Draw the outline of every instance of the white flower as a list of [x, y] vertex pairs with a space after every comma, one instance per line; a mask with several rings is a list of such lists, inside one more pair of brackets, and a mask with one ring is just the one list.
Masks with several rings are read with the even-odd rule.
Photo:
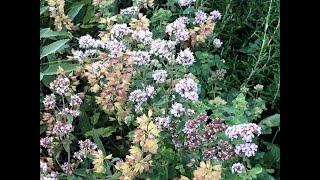
[[164, 83], [167, 77], [167, 72], [164, 70], [155, 70], [152, 75], [153, 79], [157, 82], [155, 83]]
[[40, 141], [40, 146], [44, 147], [45, 148], [49, 148], [51, 145], [53, 141], [53, 137], [44, 137], [46, 138], [41, 138]]
[[213, 45], [217, 48], [220, 48], [222, 46], [223, 42], [221, 42], [221, 40], [217, 38], [216, 37], [213, 41]]
[[161, 129], [166, 128], [166, 129], [170, 127], [170, 121], [169, 117], [157, 117], [156, 116], [155, 121], [157, 125], [159, 130], [160, 129], [161, 131]]
[[77, 107], [79, 107], [82, 102], [81, 98], [77, 95], [71, 95], [71, 97], [70, 106]]
[[93, 48], [98, 48], [99, 46], [99, 42], [94, 39], [89, 35], [88, 34], [84, 36], [81, 36], [79, 39], [79, 47], [82, 48], [86, 49]]
[[191, 4], [191, 3], [197, 1], [195, 0], [178, 0], [178, 4], [181, 6], [187, 6]]
[[185, 41], [189, 39], [190, 37], [189, 32], [186, 26], [189, 22], [189, 19], [186, 17], [181, 17], [177, 19], [172, 23], [169, 23], [166, 27], [166, 28], [165, 32], [169, 34], [170, 35], [174, 35], [176, 39], [177, 40], [181, 41]]
[[113, 38], [120, 39], [127, 35], [131, 34], [132, 32], [132, 31], [128, 26], [127, 28], [127, 24], [115, 24], [112, 28], [110, 34], [111, 32], [111, 37]]
[[260, 84], [256, 84], [258, 85], [254, 86], [254, 89], [257, 91], [262, 91], [264, 86]]
[[120, 10], [120, 14], [127, 15], [132, 15], [138, 12], [139, 9], [137, 8], [139, 7], [133, 6], [131, 7], [130, 7], [123, 9]]
[[181, 64], [185, 66], [186, 65], [192, 65], [195, 61], [195, 59], [192, 51], [188, 48], [187, 48], [184, 50], [179, 52], [177, 59], [176, 57], [176, 62], [179, 64]]
[[197, 24], [201, 24], [205, 22], [206, 22], [208, 17], [206, 13], [201, 10], [198, 10], [195, 14], [195, 23]]
[[174, 117], [180, 117], [185, 111], [185, 110], [182, 105], [183, 104], [175, 102], [172, 106], [170, 112]]
[[46, 96], [43, 101], [44, 106], [46, 110], [54, 109], [56, 105], [56, 98], [54, 94], [49, 94], [51, 95], [46, 95]]
[[68, 92], [70, 83], [70, 80], [68, 78], [61, 75], [58, 75], [56, 79], [52, 82], [49, 84], [50, 88], [50, 89], [55, 90], [58, 94], [63, 95]]
[[237, 155], [241, 155], [243, 154], [248, 157], [254, 156], [256, 151], [257, 151], [258, 146], [256, 144], [252, 143], [247, 143], [243, 144], [237, 144], [235, 148], [235, 152]]
[[47, 173], [48, 167], [47, 163], [40, 160], [40, 171], [45, 174]]
[[252, 142], [253, 137], [254, 139], [254, 134], [256, 134], [259, 136], [261, 133], [261, 127], [254, 123], [245, 123], [247, 124], [242, 124], [231, 126], [228, 127], [225, 132], [228, 137], [232, 140], [241, 137], [243, 141], [248, 142]]
[[148, 96], [146, 92], [144, 90], [138, 89], [130, 93], [129, 98], [129, 100], [135, 103], [141, 103], [147, 101], [147, 96]]
[[173, 55], [172, 52], [175, 48], [176, 42], [174, 41], [169, 41], [158, 39], [152, 41], [150, 49], [150, 53], [151, 53], [162, 58], [164, 57], [168, 59]]
[[222, 15], [221, 14], [218, 10], [212, 10], [214, 11], [210, 12], [210, 17], [209, 18], [215, 21], [216, 20], [220, 20]]
[[52, 133], [58, 135], [62, 136], [67, 134], [73, 131], [73, 127], [71, 123], [67, 122], [63, 122], [59, 121], [54, 124]]
[[73, 58], [79, 61], [79, 62], [83, 61], [83, 59], [85, 56], [83, 52], [84, 51], [78, 50], [76, 50], [72, 49], [71, 51], [73, 55]]
[[150, 62], [150, 56], [149, 52], [145, 51], [133, 51], [132, 54], [133, 59], [133, 63], [139, 65], [144, 65]]
[[180, 96], [188, 99], [192, 101], [194, 101], [198, 100], [198, 96], [197, 91], [198, 91], [197, 84], [193, 79], [186, 78], [182, 78], [184, 79], [179, 80], [177, 84], [175, 86], [175, 90]]
[[126, 46], [124, 45], [122, 41], [119, 41], [115, 39], [109, 41], [103, 45], [103, 48], [109, 51], [109, 55], [107, 55], [111, 58], [113, 58], [117, 57], [118, 53], [119, 53], [126, 50]]
[[132, 34], [132, 39], [140, 43], [142, 43], [146, 45], [150, 44], [151, 43], [153, 34], [148, 30], [139, 30], [137, 31], [133, 31]]
[[232, 165], [231, 169], [232, 173], [241, 173], [244, 169], [245, 171], [245, 166], [241, 163], [236, 163]]
[[154, 87], [150, 85], [148, 85], [145, 89], [145, 91], [147, 95], [147, 96], [152, 97], [152, 96], [154, 93]]

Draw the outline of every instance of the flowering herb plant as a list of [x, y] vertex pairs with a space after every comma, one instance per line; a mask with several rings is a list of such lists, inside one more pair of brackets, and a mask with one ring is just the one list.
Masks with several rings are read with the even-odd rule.
[[80, 1], [46, 0], [40, 2], [41, 6], [40, 13], [43, 23], [49, 25], [40, 31], [41, 50], [40, 61], [41, 100], [40, 141], [40, 179], [159, 179], [184, 179], [207, 180], [230, 179], [274, 179], [273, 175], [279, 162], [279, 147], [273, 143], [267, 142], [261, 136], [271, 134], [275, 127], [279, 129], [279, 113], [262, 119], [263, 111], [267, 110], [266, 102], [263, 98], [264, 86], [260, 84], [249, 86], [247, 82], [232, 92], [223, 89], [228, 67], [225, 60], [207, 50], [208, 45], [218, 51], [225, 45], [215, 32], [216, 28], [222, 22], [223, 15], [219, 10], [207, 8], [203, 1], [193, 0], [170, 0], [166, 1], [138, 0], [123, 4], [113, 0], [86, 0]]

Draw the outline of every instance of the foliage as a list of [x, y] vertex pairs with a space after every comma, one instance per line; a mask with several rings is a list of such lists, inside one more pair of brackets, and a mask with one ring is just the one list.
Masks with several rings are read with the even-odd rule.
[[261, 1], [217, 0], [213, 2], [206, 0], [136, 0], [132, 1], [98, 0], [40, 0], [40, 98], [41, 102], [40, 123], [40, 174], [42, 179], [197, 179], [280, 179], [280, 148], [278, 143], [280, 128], [279, 92], [280, 88], [279, 65], [279, 1], [275, 0]]

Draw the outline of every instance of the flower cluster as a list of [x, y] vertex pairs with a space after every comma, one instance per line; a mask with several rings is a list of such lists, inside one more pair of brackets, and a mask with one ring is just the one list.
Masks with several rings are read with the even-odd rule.
[[172, 106], [170, 110], [170, 113], [175, 117], [180, 117], [185, 111], [185, 109], [184, 109], [182, 104], [180, 103], [174, 102], [176, 103], [172, 104]]
[[216, 48], [220, 48], [221, 47], [223, 43], [220, 39], [216, 38], [213, 40], [213, 44]]
[[162, 58], [170, 59], [172, 55], [172, 51], [175, 50], [176, 42], [174, 41], [170, 41], [158, 39], [151, 41], [150, 53], [151, 53]]
[[206, 149], [203, 153], [203, 158], [206, 160], [216, 160], [225, 161], [234, 156], [235, 152], [234, 148], [232, 146], [229, 142], [223, 140], [219, 140], [221, 141], [218, 141], [217, 145], [212, 147], [213, 148]]
[[59, 122], [57, 122], [54, 124], [52, 133], [59, 136], [63, 136], [72, 132], [73, 131], [73, 127], [71, 123], [67, 122], [57, 121]]
[[248, 157], [254, 156], [256, 151], [257, 151], [258, 147], [256, 144], [252, 143], [247, 143], [243, 144], [237, 144], [235, 147], [235, 153], [238, 155], [243, 155], [243, 154]]
[[81, 161], [82, 163], [84, 157], [85, 159], [90, 153], [92, 156], [93, 152], [97, 151], [97, 145], [90, 140], [91, 139], [86, 139], [85, 141], [79, 140], [78, 142], [80, 150], [74, 153], [73, 157]]
[[111, 58], [116, 58], [120, 52], [122, 52], [126, 50], [127, 49], [123, 42], [121, 41], [119, 41], [115, 39], [113, 40], [111, 40], [105, 43], [105, 44], [101, 47], [107, 50], [109, 54], [107, 55]]
[[150, 62], [150, 56], [149, 52], [143, 51], [136, 51], [132, 52], [133, 63], [139, 65], [143, 65], [149, 62]]
[[134, 103], [135, 103], [136, 110], [140, 109], [141, 106], [143, 102], [147, 101], [148, 97], [152, 97], [152, 96], [154, 93], [154, 87], [149, 85], [150, 86], [148, 86], [144, 89], [137, 89], [131, 92], [129, 96], [129, 100], [133, 102]]
[[88, 34], [84, 36], [82, 36], [80, 37], [78, 43], [79, 43], [79, 47], [84, 49], [88, 49], [92, 48], [95, 49], [101, 46], [102, 44], [102, 42], [97, 40], [96, 40], [89, 35]]
[[169, 34], [170, 36], [173, 35], [174, 35], [176, 40], [183, 41], [187, 41], [190, 37], [188, 30], [186, 26], [189, 22], [189, 19], [186, 17], [181, 17], [177, 19], [172, 23], [169, 23], [166, 27], [165, 32]]
[[178, 53], [178, 57], [176, 58], [176, 62], [179, 64], [181, 64], [185, 66], [187, 65], [191, 65], [195, 62], [195, 58], [192, 51], [188, 48], [184, 49], [186, 50], [181, 51]]
[[195, 14], [195, 23], [198, 24], [202, 24], [206, 22], [208, 17], [206, 13], [201, 10], [198, 10]]
[[261, 127], [254, 123], [248, 123], [246, 124], [242, 124], [231, 126], [226, 129], [226, 134], [231, 140], [233, 139], [240, 138], [244, 141], [247, 142], [251, 142], [255, 135], [254, 134], [260, 135], [261, 133]]
[[231, 168], [232, 173], [241, 173], [244, 169], [245, 171], [245, 166], [241, 163], [234, 163], [231, 167]]
[[49, 88], [53, 90], [60, 95], [66, 95], [70, 90], [69, 91], [70, 80], [66, 77], [63, 75], [58, 75], [56, 79], [48, 85], [51, 87]]
[[197, 93], [198, 89], [197, 84], [193, 79], [187, 78], [183, 78], [182, 80], [181, 78], [175, 86], [175, 90], [180, 96], [190, 100], [193, 101], [197, 101], [198, 99], [198, 95]]
[[43, 101], [43, 103], [46, 111], [47, 110], [54, 109], [56, 105], [56, 98], [54, 94], [49, 94], [51, 95], [46, 95], [46, 96]]
[[205, 130], [205, 138], [208, 140], [212, 140], [215, 134], [216, 134], [225, 130], [227, 127], [223, 122], [221, 119], [218, 118], [213, 120], [208, 124], [206, 125]]
[[118, 39], [122, 39], [123, 37], [132, 33], [132, 30], [126, 25], [128, 24], [115, 24], [112, 28], [110, 32], [111, 34], [111, 38]]
[[137, 31], [133, 31], [131, 36], [133, 40], [138, 41], [136, 42], [142, 43], [146, 45], [150, 44], [152, 41], [152, 36], [153, 36], [152, 32], [151, 32], [148, 30], [135, 30]]
[[138, 7], [134, 6], [133, 6], [131, 7], [130, 7], [123, 9], [120, 10], [120, 14], [127, 15], [132, 15], [137, 13], [138, 11]]
[[227, 72], [225, 69], [217, 69], [219, 70], [215, 70], [212, 74], [213, 79], [219, 81], [223, 80], [225, 75]]
[[222, 15], [221, 14], [218, 10], [214, 10], [211, 12], [210, 13], [209, 19], [210, 18], [215, 21], [218, 20], [220, 20]]
[[40, 140], [40, 146], [44, 147], [45, 148], [49, 148], [51, 145], [53, 141], [53, 137], [50, 137], [46, 136], [48, 137], [42, 138]]
[[167, 71], [165, 70], [155, 70], [152, 75], [153, 79], [157, 82], [155, 83], [164, 83], [168, 75], [167, 76]]
[[78, 108], [81, 104], [82, 103], [82, 99], [77, 95], [71, 95], [70, 100], [71, 98], [70, 102], [70, 106], [75, 107], [73, 108]]
[[170, 118], [168, 117], [157, 117], [156, 116], [155, 121], [157, 125], [157, 128], [160, 130], [164, 129], [168, 129], [170, 126]]
[[203, 143], [204, 139], [202, 135], [198, 132], [198, 128], [199, 128], [201, 122], [206, 122], [208, 118], [208, 116], [204, 114], [200, 114], [197, 118], [191, 119], [186, 121], [184, 129], [182, 131], [186, 134], [187, 134], [186, 140], [183, 144], [191, 150], [194, 150], [200, 146]]
[[181, 6], [189, 6], [191, 3], [197, 1], [195, 0], [178, 0], [178, 4]]

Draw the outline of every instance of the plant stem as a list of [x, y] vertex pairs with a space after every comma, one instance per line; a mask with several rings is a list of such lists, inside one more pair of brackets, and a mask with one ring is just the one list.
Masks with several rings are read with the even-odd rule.
[[273, 138], [271, 143], [273, 144], [276, 138], [278, 133], [280, 132], [280, 128], [279, 127], [275, 134]]

